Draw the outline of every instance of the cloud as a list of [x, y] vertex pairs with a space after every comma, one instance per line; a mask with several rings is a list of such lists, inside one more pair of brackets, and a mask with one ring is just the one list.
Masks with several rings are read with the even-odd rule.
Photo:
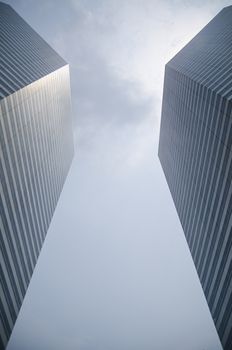
[[92, 53], [102, 57], [111, 70], [111, 74], [115, 74], [121, 80], [135, 82], [141, 87], [137, 91], [136, 98], [140, 98], [143, 94], [153, 96], [156, 94], [161, 95], [164, 66], [167, 61], [204, 26], [224, 4], [214, 4], [215, 13], [212, 13], [213, 6], [209, 7], [207, 2], [203, 4], [199, 2], [194, 3], [189, 1], [142, 1], [137, 0], [133, 1], [112, 0], [110, 1], [101, 1], [97, 2], [97, 7], [95, 1], [71, 1], [76, 13], [82, 14], [82, 29], [77, 25], [78, 38], [79, 40], [78, 44], [81, 49], [83, 48], [83, 43], [92, 49]]
[[[116, 127], [130, 123], [141, 123], [151, 111], [153, 101], [150, 97], [135, 99], [131, 96], [131, 92], [137, 90], [136, 82], [133, 83], [126, 80], [121, 80], [111, 74], [110, 68], [104, 61], [95, 54], [94, 58], [89, 59], [85, 68], [71, 68], [74, 76], [78, 77], [74, 82], [72, 78], [72, 85], [75, 92], [74, 97], [74, 107], [78, 110], [77, 123], [80, 122], [80, 125], [86, 121], [96, 126], [96, 120], [103, 125], [108, 124], [112, 124]], [[83, 82], [80, 86], [79, 81]]]

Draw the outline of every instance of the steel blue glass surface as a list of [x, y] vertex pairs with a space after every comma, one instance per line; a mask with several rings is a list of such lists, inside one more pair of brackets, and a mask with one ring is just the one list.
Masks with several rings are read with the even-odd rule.
[[65, 62], [10, 6], [0, 3], [0, 248], [0, 350], [5, 349], [22, 303], [60, 194], [71, 163], [74, 151], [73, 146], [71, 112], [69, 68]]
[[20, 16], [14, 11], [12, 7], [4, 3], [0, 2], [0, 99], [1, 99], [48, 74], [65, 65], [66, 63]]
[[164, 85], [159, 148], [159, 157], [175, 204], [195, 265], [218, 333], [225, 350], [232, 349], [232, 180], [232, 6], [225, 8], [171, 60], [166, 64]]

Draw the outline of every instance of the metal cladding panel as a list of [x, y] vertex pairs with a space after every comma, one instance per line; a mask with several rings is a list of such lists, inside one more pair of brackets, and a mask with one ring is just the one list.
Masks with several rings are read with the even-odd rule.
[[50, 73], [67, 64], [30, 26], [8, 5], [0, 2], [0, 100], [18, 90]]
[[0, 101], [0, 194], [1, 198], [0, 205], [1, 214], [0, 219], [1, 260], [0, 311], [0, 349], [4, 349], [10, 336], [42, 246], [66, 177], [72, 160], [74, 151], [73, 146], [70, 94], [69, 67], [66, 65], [16, 92]]
[[225, 350], [232, 350], [232, 99], [232, 6], [224, 9], [188, 44], [166, 65], [164, 85], [159, 147], [159, 157], [179, 216], [205, 295], [218, 333]]

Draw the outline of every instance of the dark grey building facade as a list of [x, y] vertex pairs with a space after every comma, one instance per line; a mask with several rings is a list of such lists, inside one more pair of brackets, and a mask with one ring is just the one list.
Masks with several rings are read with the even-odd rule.
[[0, 215], [0, 342], [0, 349], [5, 349], [22, 303], [52, 217], [74, 154], [72, 129], [70, 91], [69, 66], [15, 11], [8, 5], [0, 2]]
[[207, 302], [224, 349], [232, 350], [232, 5], [224, 9], [172, 59], [166, 64], [165, 73], [159, 147], [158, 153], [186, 238]]

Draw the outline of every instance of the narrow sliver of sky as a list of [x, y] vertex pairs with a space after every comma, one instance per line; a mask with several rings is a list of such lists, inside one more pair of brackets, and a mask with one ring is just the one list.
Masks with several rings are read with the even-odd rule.
[[164, 68], [165, 63], [185, 44], [224, 6], [228, 5], [229, 1], [138, 1], [109, 0], [55, 1], [12, 0], [8, 1], [42, 36], [70, 63], [73, 115], [76, 153], [27, 293], [7, 349], [12, 350], [170, 350], [218, 350], [222, 349], [209, 312], [168, 187], [157, 156]]

